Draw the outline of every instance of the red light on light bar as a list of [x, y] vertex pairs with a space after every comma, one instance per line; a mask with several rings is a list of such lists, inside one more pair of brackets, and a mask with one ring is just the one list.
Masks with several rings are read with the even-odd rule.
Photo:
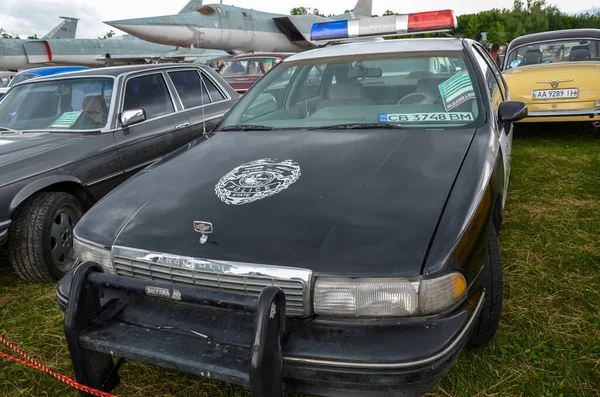
[[408, 19], [408, 33], [422, 31], [430, 31], [454, 29], [457, 25], [457, 21], [452, 10], [441, 10], [439, 11], [434, 11], [409, 14]]

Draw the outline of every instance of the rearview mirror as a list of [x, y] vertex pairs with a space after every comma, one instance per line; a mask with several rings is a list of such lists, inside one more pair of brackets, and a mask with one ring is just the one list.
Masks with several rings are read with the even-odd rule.
[[505, 101], [500, 104], [498, 110], [498, 115], [499, 121], [504, 122], [514, 122], [524, 119], [528, 114], [528, 109], [526, 104], [522, 102], [516, 101]]
[[268, 93], [261, 93], [256, 99], [252, 105], [247, 109], [246, 113], [255, 117], [275, 111], [278, 109], [277, 100], [272, 94]]
[[133, 110], [127, 110], [123, 112], [120, 117], [121, 126], [126, 127], [146, 120], [146, 115], [144, 109], [135, 109]]

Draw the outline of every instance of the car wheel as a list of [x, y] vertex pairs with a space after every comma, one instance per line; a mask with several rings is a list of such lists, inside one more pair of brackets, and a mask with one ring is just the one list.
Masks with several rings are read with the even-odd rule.
[[15, 211], [9, 234], [9, 262], [19, 277], [28, 281], [57, 281], [75, 265], [73, 254], [73, 229], [83, 214], [82, 206], [74, 196], [63, 192], [42, 192], [32, 197]]
[[474, 346], [479, 346], [484, 345], [491, 341], [495, 335], [500, 321], [502, 307], [503, 289], [503, 283], [502, 266], [499, 246], [494, 226], [491, 226], [490, 233], [482, 273], [485, 296], [482, 309], [478, 320], [469, 340], [469, 345]]

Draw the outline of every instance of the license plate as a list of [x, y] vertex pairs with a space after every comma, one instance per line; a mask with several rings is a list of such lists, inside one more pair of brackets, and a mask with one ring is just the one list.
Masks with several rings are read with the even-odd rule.
[[537, 90], [533, 90], [532, 95], [532, 99], [537, 100], [553, 99], [557, 99], [578, 98], [579, 88], [572, 88], [570, 89], [559, 89]]

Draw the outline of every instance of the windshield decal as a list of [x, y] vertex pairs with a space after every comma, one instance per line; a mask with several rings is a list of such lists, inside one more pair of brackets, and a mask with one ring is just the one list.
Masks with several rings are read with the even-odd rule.
[[518, 60], [513, 60], [515, 61], [511, 62], [510, 66], [514, 68], [515, 67], [520, 66], [518, 65], [522, 62], [521, 61], [517, 59]]
[[63, 113], [55, 122], [48, 127], [50, 128], [57, 128], [66, 129], [71, 127], [79, 118], [82, 112], [80, 109], [79, 111], [75, 111], [67, 112]]
[[379, 122], [411, 122], [434, 121], [438, 122], [441, 121], [445, 122], [448, 121], [452, 122], [457, 121], [474, 121], [474, 117], [472, 113], [468, 112], [450, 112], [446, 113], [440, 112], [438, 113], [416, 113], [394, 114], [379, 114]]
[[475, 94], [468, 71], [465, 69], [458, 72], [453, 76], [439, 85], [438, 87], [441, 94], [446, 111], [448, 111], [456, 107], [470, 99], [475, 98]]
[[300, 165], [292, 160], [285, 160], [280, 162], [273, 159], [267, 158], [246, 163], [235, 168], [221, 178], [215, 187], [215, 192], [220, 199], [225, 203], [229, 205], [239, 205], [251, 203], [277, 194], [286, 189], [298, 180], [301, 175]]

